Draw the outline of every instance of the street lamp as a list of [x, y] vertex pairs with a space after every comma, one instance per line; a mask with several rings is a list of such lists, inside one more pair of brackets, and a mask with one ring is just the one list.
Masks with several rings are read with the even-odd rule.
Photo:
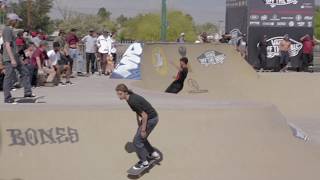
[[162, 9], [161, 24], [161, 41], [165, 42], [166, 41], [167, 31], [167, 0], [162, 0]]

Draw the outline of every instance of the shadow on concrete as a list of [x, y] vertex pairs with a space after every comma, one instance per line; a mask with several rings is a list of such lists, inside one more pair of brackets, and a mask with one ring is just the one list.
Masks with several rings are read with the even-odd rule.
[[[153, 169], [156, 165], [161, 166], [161, 162], [162, 162], [164, 158], [163, 154], [159, 149], [154, 147], [155, 151], [157, 151], [160, 155], [160, 159], [151, 164], [150, 167], [143, 171], [140, 175], [136, 176], [130, 175], [126, 176], [130, 179], [138, 179], [144, 175], [144, 174], [149, 173], [151, 169]], [[136, 153], [136, 150], [132, 142], [127, 142], [125, 145], [125, 149], [127, 153]]]

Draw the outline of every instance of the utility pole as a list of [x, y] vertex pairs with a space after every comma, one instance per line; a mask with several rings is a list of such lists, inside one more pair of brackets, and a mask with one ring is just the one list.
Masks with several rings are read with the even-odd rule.
[[31, 29], [31, 25], [32, 23], [31, 18], [32, 4], [32, 0], [28, 0], [27, 5], [27, 24], [29, 29]]
[[167, 35], [167, 23], [168, 25], [167, 20], [167, 0], [162, 0], [162, 9], [161, 24], [161, 41], [164, 41], [162, 42], [166, 41]]

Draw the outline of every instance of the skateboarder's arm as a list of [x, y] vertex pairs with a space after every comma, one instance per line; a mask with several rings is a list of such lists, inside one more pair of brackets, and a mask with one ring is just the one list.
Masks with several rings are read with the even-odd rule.
[[141, 114], [142, 117], [141, 122], [141, 130], [142, 132], [146, 132], [146, 129], [148, 117], [147, 113], [145, 113], [144, 110]]
[[140, 126], [141, 124], [140, 118], [138, 112], [136, 115], [137, 125]]
[[36, 57], [36, 61], [38, 68], [38, 69], [42, 69], [42, 67], [40, 57]]

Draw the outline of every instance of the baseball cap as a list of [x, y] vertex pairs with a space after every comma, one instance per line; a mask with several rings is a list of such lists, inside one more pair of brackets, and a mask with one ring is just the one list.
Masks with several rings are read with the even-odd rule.
[[22, 20], [17, 14], [13, 13], [8, 13], [7, 16], [8, 19], [11, 20], [15, 20], [22, 21]]

